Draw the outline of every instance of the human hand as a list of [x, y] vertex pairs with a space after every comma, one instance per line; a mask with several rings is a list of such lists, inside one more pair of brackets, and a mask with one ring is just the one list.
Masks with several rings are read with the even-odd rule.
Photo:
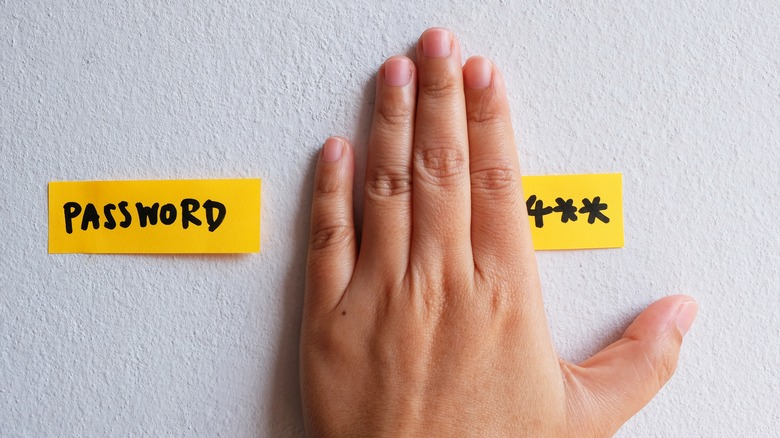
[[545, 316], [504, 83], [501, 74], [487, 58], [471, 58], [462, 67], [459, 44], [449, 30], [428, 29], [417, 44], [417, 65], [401, 56], [388, 59], [378, 72], [375, 107], [368, 152], [362, 241], [358, 251], [352, 215], [353, 151], [343, 138], [329, 138], [324, 145], [316, 170], [301, 342], [301, 384], [306, 428], [312, 436], [606, 436], [614, 433], [656, 394], [674, 372], [682, 339], [694, 320], [698, 304], [686, 296], [665, 297], [641, 313], [618, 341], [579, 365], [559, 360], [552, 345]]

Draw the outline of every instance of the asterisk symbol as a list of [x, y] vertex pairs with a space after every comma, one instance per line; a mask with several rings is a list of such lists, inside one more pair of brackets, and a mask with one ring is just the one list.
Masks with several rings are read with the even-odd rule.
[[594, 224], [597, 218], [604, 223], [609, 223], [610, 219], [600, 211], [606, 210], [608, 206], [606, 203], [601, 203], [600, 196], [594, 197], [592, 202], [586, 198], [583, 199], [582, 202], [584, 206], [579, 210], [579, 213], [589, 213], [588, 220], [588, 224]]
[[573, 199], [569, 199], [565, 201], [561, 198], [559, 196], [556, 200], [557, 206], [553, 210], [553, 211], [562, 213], [561, 218], [561, 222], [566, 223], [570, 220], [575, 221], [577, 220], [576, 211], [577, 213], [577, 207], [573, 205]]

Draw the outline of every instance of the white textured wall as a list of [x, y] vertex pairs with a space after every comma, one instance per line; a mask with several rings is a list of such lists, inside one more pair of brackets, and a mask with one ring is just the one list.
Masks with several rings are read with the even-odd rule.
[[[362, 159], [372, 103], [372, 74], [385, 57], [410, 51], [419, 33], [433, 24], [455, 29], [467, 54], [491, 56], [505, 72], [526, 173], [624, 172], [626, 247], [620, 250], [539, 253], [549, 320], [562, 356], [578, 361], [615, 339], [640, 309], [666, 293], [687, 293], [700, 299], [700, 316], [686, 340], [677, 374], [656, 399], [618, 434], [624, 437], [772, 437], [780, 431], [780, 269], [780, 176], [780, 4], [776, 1], [514, 1], [338, 2], [331, 0], [226, 1], [81, 1], [0, 0], [0, 436], [297, 436], [301, 434], [297, 377], [297, 340], [313, 162], [321, 141], [334, 132], [353, 138]], [[54, 180], [250, 177], [264, 178], [263, 253], [246, 256], [171, 256], [47, 255], [46, 183]]]

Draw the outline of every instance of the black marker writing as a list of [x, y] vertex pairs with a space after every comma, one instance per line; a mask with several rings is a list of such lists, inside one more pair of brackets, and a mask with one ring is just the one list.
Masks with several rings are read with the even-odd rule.
[[588, 214], [587, 223], [593, 224], [598, 220], [604, 223], [609, 223], [610, 219], [603, 212], [608, 209], [608, 204], [601, 202], [601, 196], [596, 196], [591, 200], [587, 198], [582, 199], [583, 206], [578, 209], [574, 204], [574, 200], [570, 198], [565, 200], [560, 197], [555, 199], [556, 207], [544, 206], [544, 201], [540, 199], [535, 195], [531, 195], [526, 202], [527, 212], [528, 216], [534, 218], [534, 224], [536, 228], [543, 228], [544, 224], [544, 216], [554, 213], [561, 213], [560, 219], [562, 223], [575, 222], [578, 218], [577, 213], [584, 214]]
[[529, 216], [533, 216], [535, 219], [535, 225], [537, 228], [541, 228], [544, 226], [543, 219], [544, 215], [550, 214], [554, 211], [552, 207], [543, 207], [543, 200], [537, 200], [536, 195], [531, 195], [526, 202], [528, 214]]
[[136, 207], [139, 219], [139, 224], [142, 228], [147, 226], [147, 222], [151, 225], [156, 225], [158, 216], [159, 203], [155, 203], [151, 206], [148, 207], [140, 202], [136, 203]]
[[192, 213], [200, 208], [200, 204], [197, 200], [188, 198], [181, 201], [182, 213], [182, 225], [184, 229], [188, 228], [190, 222], [197, 226], [201, 226], [201, 221], [192, 214]]
[[[177, 222], [180, 217], [182, 229], [187, 229], [190, 225], [201, 226], [203, 221], [195, 215], [199, 210], [203, 210], [209, 233], [213, 232], [224, 222], [227, 212], [225, 205], [220, 202], [208, 199], [201, 207], [200, 202], [194, 199], [186, 198], [181, 201], [180, 205], [181, 211], [180, 215], [177, 206], [171, 203], [164, 204], [156, 203], [146, 205], [139, 201], [135, 205], [136, 215], [139, 227], [155, 226], [159, 223], [169, 226]], [[90, 228], [99, 229], [101, 225], [101, 216], [96, 206], [92, 203], [88, 203], [84, 206], [76, 202], [68, 202], [63, 205], [65, 229], [68, 234], [73, 234], [73, 222], [80, 218], [80, 229], [86, 231]], [[129, 228], [133, 223], [133, 216], [128, 208], [128, 201], [122, 201], [117, 204], [110, 203], [102, 206], [103, 220], [102, 226], [109, 230], [116, 229], [117, 221], [114, 215], [118, 209], [124, 219], [118, 225], [122, 228]]]
[[[222, 204], [211, 200], [207, 200], [203, 206], [206, 210], [206, 217], [209, 224], [209, 231], [213, 231], [221, 224], [224, 219], [226, 212], [225, 206]], [[214, 219], [213, 214], [214, 209], [218, 210], [218, 216]]]
[[597, 218], [605, 223], [609, 223], [610, 219], [605, 215], [601, 212], [607, 209], [607, 203], [600, 203], [600, 196], [594, 197], [592, 202], [586, 198], [583, 199], [582, 202], [584, 206], [578, 211], [581, 213], [589, 213], [588, 220], [588, 224], [594, 224]]
[[123, 228], [127, 228], [130, 226], [131, 222], [131, 216], [128, 210], [127, 211], [128, 202], [126, 201], [121, 201], [118, 205], [120, 212], [122, 212], [124, 219], [119, 225]]
[[566, 223], [570, 220], [575, 221], [577, 220], [576, 211], [577, 213], [577, 208], [573, 204], [573, 199], [569, 199], [565, 201], [561, 198], [559, 196], [556, 200], [557, 206], [552, 210], [561, 213], [561, 222]]
[[73, 231], [72, 224], [72, 220], [80, 214], [82, 210], [81, 205], [75, 202], [68, 202], [63, 205], [64, 212], [66, 231], [70, 235]]
[[111, 212], [117, 207], [113, 204], [108, 204], [104, 206], [104, 216], [106, 220], [104, 223], [104, 227], [108, 229], [114, 229], [116, 226], [116, 222]]

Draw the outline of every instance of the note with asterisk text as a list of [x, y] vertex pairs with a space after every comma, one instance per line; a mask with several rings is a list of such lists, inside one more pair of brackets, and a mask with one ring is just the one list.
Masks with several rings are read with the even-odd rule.
[[615, 248], [623, 247], [624, 241], [622, 198], [622, 175], [618, 173], [611, 174], [591, 174], [528, 176], [522, 178], [530, 227], [535, 250]]

